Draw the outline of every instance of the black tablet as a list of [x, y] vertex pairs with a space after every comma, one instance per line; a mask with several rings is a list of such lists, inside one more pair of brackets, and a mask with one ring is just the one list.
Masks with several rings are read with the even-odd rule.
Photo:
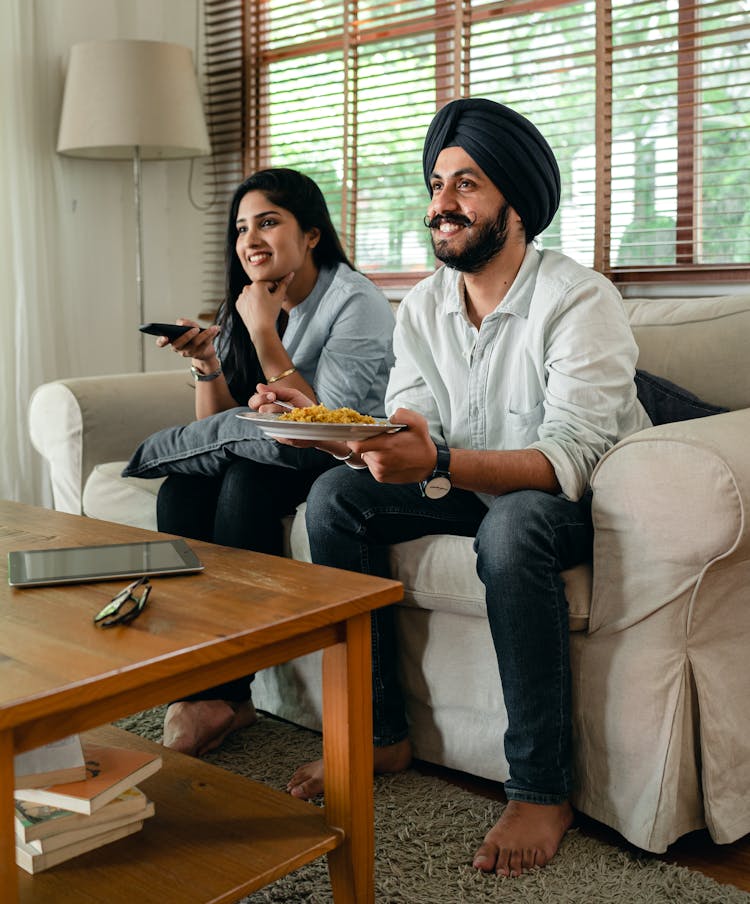
[[88, 582], [148, 575], [162, 575], [201, 572], [204, 566], [182, 538], [121, 544], [18, 551], [8, 552], [8, 581], [11, 586], [24, 587], [53, 584]]

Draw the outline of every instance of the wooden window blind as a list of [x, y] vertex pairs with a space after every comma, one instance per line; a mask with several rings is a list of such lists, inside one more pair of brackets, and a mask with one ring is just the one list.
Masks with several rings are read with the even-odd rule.
[[602, 152], [612, 172], [603, 197], [610, 236], [600, 249], [599, 265], [621, 279], [671, 279], [676, 271], [695, 280], [749, 276], [750, 240], [750, 20], [748, 3], [723, 0], [681, 0], [672, 2], [611, 0], [601, 21], [604, 63], [612, 88], [602, 110], [609, 124]]
[[301, 169], [319, 182], [349, 251], [358, 267], [382, 284], [411, 284], [434, 267], [427, 231], [421, 223], [429, 199], [421, 175], [421, 146], [433, 112], [455, 96], [487, 96], [519, 109], [541, 128], [557, 155], [563, 178], [563, 195], [559, 213], [539, 241], [544, 248], [557, 248], [619, 280], [747, 279], [750, 272], [750, 91], [750, 24], [743, 0], [374, 0], [243, 0], [245, 27], [245, 169], [279, 164]]
[[203, 0], [203, 84], [204, 106], [212, 153], [204, 168], [205, 195], [210, 199], [205, 219], [202, 255], [203, 273], [200, 318], [213, 320], [224, 294], [225, 269], [224, 254], [229, 203], [236, 187], [243, 180], [243, 158], [246, 142], [245, 111], [247, 104], [244, 63], [245, 53], [245, 31], [243, 27], [243, 0]]

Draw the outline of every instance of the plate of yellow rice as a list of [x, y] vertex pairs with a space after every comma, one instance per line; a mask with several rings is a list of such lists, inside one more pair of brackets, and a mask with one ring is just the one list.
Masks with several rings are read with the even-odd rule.
[[236, 417], [254, 422], [266, 435], [273, 437], [314, 441], [359, 441], [373, 437], [383, 433], [392, 433], [403, 429], [405, 425], [392, 423], [388, 421], [359, 413], [353, 409], [345, 407], [330, 409], [323, 405], [315, 405], [302, 408], [295, 408], [282, 414], [263, 414], [255, 412], [240, 413]]

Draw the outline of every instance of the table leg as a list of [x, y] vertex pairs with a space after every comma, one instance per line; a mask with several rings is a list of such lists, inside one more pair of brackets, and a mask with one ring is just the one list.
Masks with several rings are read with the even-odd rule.
[[13, 792], [14, 786], [13, 735], [11, 731], [2, 731], [0, 735], [0, 900], [6, 904], [15, 904], [18, 899], [18, 880], [15, 859], [14, 802]]
[[370, 612], [350, 618], [346, 623], [346, 641], [323, 650], [323, 736], [325, 799], [326, 818], [329, 825], [342, 829], [346, 835], [343, 845], [328, 854], [328, 865], [334, 900], [338, 904], [374, 904], [374, 824]]

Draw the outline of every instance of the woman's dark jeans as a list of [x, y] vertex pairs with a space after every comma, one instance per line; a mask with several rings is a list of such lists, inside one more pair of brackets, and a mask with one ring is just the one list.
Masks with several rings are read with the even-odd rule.
[[[300, 470], [259, 463], [238, 457], [221, 477], [174, 475], [168, 477], [160, 488], [157, 500], [157, 524], [159, 530], [188, 538], [280, 556], [283, 552], [283, 518], [293, 512], [306, 497], [311, 486], [320, 473], [320, 469]], [[235, 703], [249, 700], [251, 676], [228, 682], [183, 698], [187, 700], [220, 699]]]
[[[308, 495], [306, 517], [313, 562], [390, 578], [388, 546], [392, 544], [435, 533], [474, 536], [478, 575], [485, 585], [488, 619], [496, 652], [508, 721], [504, 744], [511, 775], [505, 786], [508, 798], [546, 804], [560, 803], [568, 798], [571, 788], [571, 700], [567, 604], [560, 572], [590, 559], [593, 535], [589, 494], [578, 503], [535, 490], [521, 491], [494, 498], [489, 508], [472, 492], [455, 489], [438, 501], [423, 498], [417, 485], [378, 484], [367, 471], [338, 468], [321, 475]], [[392, 606], [373, 612], [373, 717], [375, 746], [386, 746], [407, 738], [408, 730], [397, 674], [396, 640]]]

